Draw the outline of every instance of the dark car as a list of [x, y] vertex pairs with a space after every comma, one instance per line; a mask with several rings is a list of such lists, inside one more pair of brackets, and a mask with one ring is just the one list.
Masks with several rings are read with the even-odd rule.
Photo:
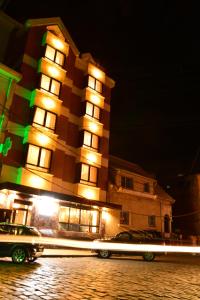
[[[109, 239], [99, 240], [97, 241], [106, 242], [116, 243], [135, 244], [143, 244], [141, 243], [148, 244], [154, 244], [161, 245], [165, 244], [165, 240], [160, 237], [153, 237], [149, 232], [145, 231], [136, 231], [130, 230], [132, 231], [124, 231], [119, 233], [115, 236]], [[155, 257], [155, 253], [151, 252], [133, 252], [122, 250], [112, 250], [96, 249], [92, 251], [94, 251], [98, 253], [98, 257], [103, 258], [108, 258], [113, 254], [131, 255], [138, 256], [142, 256], [144, 260], [149, 261], [153, 261]], [[161, 253], [156, 253], [156, 255], [161, 255]]]
[[[6, 223], [0, 223], [0, 257], [11, 257], [14, 263], [22, 263], [26, 261], [31, 262], [35, 261], [38, 257], [42, 255], [44, 248], [44, 246], [39, 243], [34, 241], [34, 236], [36, 239], [41, 236], [40, 232], [34, 227], [22, 225]], [[28, 238], [23, 240], [23, 237], [32, 237], [32, 239]], [[11, 238], [16, 236], [18, 239]], [[22, 239], [18, 241], [21, 236]]]

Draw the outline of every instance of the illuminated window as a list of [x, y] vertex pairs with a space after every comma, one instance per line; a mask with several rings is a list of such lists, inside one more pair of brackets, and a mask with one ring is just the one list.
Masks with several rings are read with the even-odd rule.
[[99, 139], [100, 138], [96, 135], [91, 133], [92, 132], [84, 131], [84, 133], [83, 144], [89, 147], [96, 149], [98, 149]]
[[121, 186], [126, 189], [133, 189], [133, 179], [125, 176], [121, 176]]
[[41, 89], [43, 89], [55, 95], [59, 96], [61, 84], [60, 82], [54, 79], [49, 77], [49, 76], [42, 74], [41, 79], [41, 81], [40, 85]]
[[102, 93], [102, 83], [98, 80], [95, 78], [91, 76], [89, 76], [88, 79], [88, 86], [93, 89], [100, 93]]
[[100, 108], [93, 104], [89, 102], [86, 102], [86, 114], [99, 120], [100, 118]]
[[121, 211], [120, 214], [120, 224], [129, 225], [129, 212], [125, 211]]
[[148, 225], [152, 227], [155, 227], [156, 225], [156, 219], [155, 215], [150, 215], [152, 216], [148, 216]]
[[97, 169], [96, 167], [85, 164], [82, 164], [81, 169], [81, 180], [87, 182], [89, 182], [95, 184], [97, 183]]
[[55, 130], [56, 118], [56, 114], [53, 113], [45, 110], [38, 107], [37, 106], [35, 112], [34, 116], [33, 123], [35, 123], [45, 127], [51, 130]]
[[48, 45], [47, 45], [45, 53], [45, 57], [49, 59], [57, 64], [61, 66], [63, 66], [64, 62], [64, 54], [59, 51]]
[[27, 164], [28, 164], [46, 169], [48, 169], [50, 168], [51, 154], [52, 151], [48, 149], [29, 144], [28, 149], [27, 160]]

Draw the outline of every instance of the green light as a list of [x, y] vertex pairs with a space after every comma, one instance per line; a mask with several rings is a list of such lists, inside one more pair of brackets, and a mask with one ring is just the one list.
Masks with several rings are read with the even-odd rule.
[[3, 156], [7, 156], [8, 152], [11, 148], [12, 144], [12, 142], [10, 138], [11, 137], [8, 137], [4, 140], [6, 141], [2, 144], [0, 144], [0, 154], [1, 152]]
[[2, 114], [0, 117], [0, 131], [2, 129], [4, 120], [5, 118], [5, 114]]
[[30, 107], [32, 107], [34, 104], [35, 103], [36, 91], [34, 90], [31, 95], [30, 103]]
[[23, 144], [27, 143], [28, 139], [29, 132], [31, 127], [30, 125], [29, 125], [25, 127], [24, 132], [24, 137], [22, 142]]
[[21, 167], [22, 168], [18, 168], [17, 171], [17, 175], [16, 182], [17, 184], [21, 184], [22, 174], [22, 172], [23, 168]]

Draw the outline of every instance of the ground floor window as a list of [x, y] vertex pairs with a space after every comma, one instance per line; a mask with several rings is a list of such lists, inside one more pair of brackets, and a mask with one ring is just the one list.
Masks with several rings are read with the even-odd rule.
[[95, 210], [91, 210], [79, 208], [69, 207], [65, 207], [61, 206], [59, 212], [59, 222], [61, 229], [63, 229], [69, 231], [74, 231], [87, 232], [98, 233], [99, 231], [99, 224], [100, 220], [99, 211]]
[[121, 211], [120, 214], [120, 224], [127, 225], [129, 225], [129, 218], [130, 220], [129, 216], [129, 212], [127, 211]]
[[152, 216], [148, 216], [148, 225], [152, 227], [155, 227], [156, 225], [156, 219], [155, 215], [150, 215]]

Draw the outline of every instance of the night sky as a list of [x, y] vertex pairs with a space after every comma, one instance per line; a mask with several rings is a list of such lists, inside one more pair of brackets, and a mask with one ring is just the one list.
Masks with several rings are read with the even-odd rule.
[[153, 173], [161, 184], [165, 187], [174, 177], [200, 171], [200, 143], [199, 138], [200, 124], [200, 25], [199, 10], [192, 1], [155, 1], [109, 0], [93, 1], [89, 0], [79, 1], [58, 0], [54, 1], [47, 0], [35, 1], [12, 0], [4, 3], [4, 12], [23, 23], [27, 18], [61, 17], [77, 47], [81, 53], [90, 52], [95, 59], [105, 68], [108, 74], [117, 82], [112, 94], [110, 152], [112, 154], [139, 164], [147, 171]]

